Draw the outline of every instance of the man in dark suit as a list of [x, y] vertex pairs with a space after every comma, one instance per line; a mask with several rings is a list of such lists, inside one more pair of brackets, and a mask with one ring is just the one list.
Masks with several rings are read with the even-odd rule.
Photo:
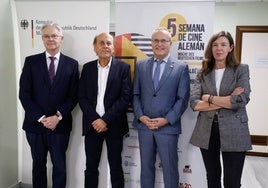
[[128, 106], [131, 100], [131, 90], [130, 67], [129, 65], [121, 61], [117, 60], [113, 57], [114, 49], [113, 37], [107, 33], [102, 33], [95, 37], [93, 44], [98, 58], [99, 59], [86, 63], [83, 67], [80, 80], [78, 97], [79, 103], [83, 113], [83, 134], [85, 138], [86, 168], [85, 173], [85, 188], [98, 188], [98, 179], [99, 173], [98, 168], [102, 151], [103, 140], [105, 140], [107, 146], [108, 160], [110, 168], [111, 182], [113, 188], [124, 188], [124, 179], [122, 167], [122, 160], [121, 156], [123, 144], [123, 137], [128, 131], [128, 123], [126, 114]]
[[153, 188], [155, 184], [155, 170], [156, 154], [158, 151], [162, 165], [165, 188], [177, 188], [179, 185], [178, 160], [177, 146], [179, 135], [181, 132], [181, 117], [188, 105], [190, 89], [190, 83], [188, 65], [185, 63], [171, 57], [169, 53], [172, 42], [170, 32], [164, 28], [157, 28], [152, 35], [152, 47], [154, 54], [154, 56], [142, 61], [138, 62], [135, 68], [134, 84], [133, 91], [133, 108], [135, 117], [132, 125], [138, 129], [138, 131], [141, 159], [141, 188]]
[[53, 188], [64, 188], [66, 185], [66, 152], [68, 145], [70, 133], [72, 126], [72, 119], [71, 112], [77, 103], [77, 93], [79, 77], [78, 66], [78, 62], [70, 57], [63, 55], [60, 51], [60, 47], [63, 40], [63, 36], [62, 29], [56, 24], [44, 25], [41, 29], [42, 38], [46, 51], [42, 53], [26, 57], [20, 80], [19, 98], [25, 111], [25, 118], [23, 124], [23, 128], [26, 132], [27, 140], [30, 146], [33, 161], [32, 182], [34, 188], [47, 188], [47, 172], [46, 168], [47, 158], [47, 154], [49, 151], [53, 167], [53, 175], [52, 180], [53, 184]]

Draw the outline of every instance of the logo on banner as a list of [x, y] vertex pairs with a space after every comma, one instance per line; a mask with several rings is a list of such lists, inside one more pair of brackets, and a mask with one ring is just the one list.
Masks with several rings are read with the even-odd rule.
[[185, 183], [180, 183], [178, 188], [192, 188], [191, 184]]
[[136, 167], [139, 165], [135, 164], [137, 163], [132, 161], [126, 160], [122, 163], [124, 163], [124, 166], [129, 167]]
[[[55, 23], [51, 20], [44, 20], [34, 19], [36, 20], [31, 20], [31, 24], [30, 22], [31, 27], [30, 27], [31, 29], [28, 36], [30, 36], [32, 41], [32, 48], [34, 48], [34, 42], [36, 38], [35, 36], [41, 36], [41, 29], [43, 25]], [[99, 28], [95, 25], [92, 26], [88, 25], [73, 25], [69, 24], [65, 25], [61, 25], [60, 23], [56, 23], [60, 25], [63, 31], [77, 31], [75, 32], [82, 31], [95, 31]], [[28, 20], [24, 19], [23, 18], [20, 22], [20, 26], [23, 30], [27, 30], [29, 26], [29, 24]]]
[[[205, 27], [204, 24], [188, 24], [183, 16], [182, 16], [178, 14], [169, 14], [163, 18], [160, 23], [160, 26], [165, 27], [171, 32], [172, 37], [172, 41], [179, 41], [177, 50], [178, 49], [179, 50], [185, 51], [183, 50], [191, 51], [202, 50], [203, 52], [205, 45], [203, 41], [203, 35], [205, 31]], [[187, 60], [201, 60], [197, 57], [193, 58], [190, 58], [186, 59]], [[190, 54], [189, 53], [190, 57], [194, 57], [194, 54]], [[181, 58], [183, 59], [186, 60], [184, 59], [186, 58]]]
[[28, 20], [24, 19], [22, 21], [21, 19], [20, 25], [23, 30], [25, 30], [29, 27], [29, 23]]
[[[203, 40], [203, 36], [205, 32], [205, 24], [201, 23], [191, 23], [190, 25], [182, 15], [172, 13], [174, 14], [169, 14], [164, 17], [160, 22], [159, 26], [167, 28], [171, 33], [172, 41], [176, 43], [178, 52], [177, 57], [181, 60], [195, 60], [199, 61], [203, 59], [203, 54], [198, 55], [193, 52], [197, 51], [201, 51], [203, 52], [205, 48], [205, 44]], [[143, 53], [141, 57], [142, 59], [146, 54], [145, 58], [152, 55], [151, 44], [151, 37], [146, 37], [142, 34], [132, 33], [127, 33], [116, 37], [117, 47], [116, 55], [120, 57], [126, 56], [131, 57], [134, 55], [138, 60], [140, 55], [139, 51]]]
[[192, 173], [192, 168], [191, 170], [190, 165], [185, 165], [184, 170], [183, 168], [183, 173]]

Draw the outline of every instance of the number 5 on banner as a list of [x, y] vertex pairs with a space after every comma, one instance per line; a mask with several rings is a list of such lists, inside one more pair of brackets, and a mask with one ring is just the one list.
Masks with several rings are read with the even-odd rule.
[[183, 34], [184, 33], [180, 31], [179, 28], [180, 25], [186, 24], [186, 20], [185, 19], [182, 15], [173, 13], [174, 14], [169, 14], [164, 17], [161, 21], [160, 23], [160, 27], [164, 27], [168, 29], [171, 33], [172, 37], [172, 41], [178, 41], [179, 39], [179, 34]]

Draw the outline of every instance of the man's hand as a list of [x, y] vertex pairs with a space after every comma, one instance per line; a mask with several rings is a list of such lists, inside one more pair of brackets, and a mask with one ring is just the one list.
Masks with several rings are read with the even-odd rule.
[[56, 128], [58, 123], [59, 123], [59, 120], [57, 116], [55, 115], [47, 117], [46, 117], [41, 120], [41, 124], [42, 122], [44, 126], [45, 127], [52, 130], [52, 131], [56, 129], [54, 128]]
[[106, 122], [105, 122], [100, 118], [96, 120], [92, 123], [93, 128], [98, 132], [98, 133], [107, 131], [108, 130]]
[[168, 120], [165, 118], [159, 117], [161, 118], [152, 118], [152, 119], [146, 116], [142, 116], [138, 119], [143, 123], [151, 130], [156, 130], [168, 124]]

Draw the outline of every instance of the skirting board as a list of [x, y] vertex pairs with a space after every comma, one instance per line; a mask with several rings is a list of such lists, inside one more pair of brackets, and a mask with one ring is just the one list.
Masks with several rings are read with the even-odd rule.
[[[32, 188], [34, 187], [30, 184], [28, 184], [20, 182], [19, 183], [15, 185], [10, 187], [11, 188]], [[49, 186], [48, 186], [48, 188], [53, 188]]]
[[253, 148], [254, 149], [249, 151], [248, 150], [247, 155], [254, 156], [264, 157], [268, 157], [268, 136], [262, 135], [251, 135], [252, 144]]
[[10, 187], [11, 188], [32, 188], [32, 185], [31, 184], [27, 184], [20, 182]]

